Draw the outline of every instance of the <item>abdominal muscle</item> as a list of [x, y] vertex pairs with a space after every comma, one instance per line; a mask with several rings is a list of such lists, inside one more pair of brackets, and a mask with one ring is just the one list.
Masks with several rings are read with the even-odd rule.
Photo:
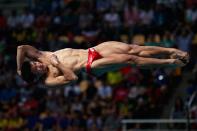
[[73, 70], [74, 72], [80, 70], [80, 68], [81, 68], [85, 67], [87, 60], [87, 54], [86, 52], [88, 51], [80, 49], [75, 49], [67, 48], [65, 49], [59, 50], [55, 52], [54, 53], [62, 64], [66, 67], [67, 67]]

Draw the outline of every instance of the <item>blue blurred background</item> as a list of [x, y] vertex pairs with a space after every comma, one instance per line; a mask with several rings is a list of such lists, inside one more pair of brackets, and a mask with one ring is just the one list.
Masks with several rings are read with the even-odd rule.
[[[0, 129], [7, 131], [35, 130], [58, 131], [66, 130], [71, 131], [111, 131], [122, 130], [122, 125], [121, 121], [124, 119], [161, 119], [165, 118], [172, 119], [184, 119], [189, 118], [193, 119], [197, 118], [197, 101], [195, 96], [197, 80], [197, 0], [0, 0]], [[16, 49], [18, 45], [25, 44], [31, 45], [41, 50], [53, 51], [64, 48], [81, 48], [85, 49], [110, 40], [121, 41], [130, 44], [134, 43], [142, 45], [169, 47], [177, 48], [190, 53], [191, 58], [189, 64], [183, 68], [170, 69], [158, 68], [147, 70], [129, 67], [113, 72], [109, 72], [98, 78], [93, 78], [82, 73], [76, 83], [59, 87], [49, 88], [41, 84], [29, 85], [22, 80], [16, 73]], [[155, 124], [138, 124], [127, 124], [126, 129], [139, 129], [156, 128]], [[167, 129], [185, 129], [187, 124], [169, 124]], [[197, 123], [189, 124], [191, 129], [197, 129]], [[191, 100], [191, 104], [188, 111], [186, 107], [189, 100]]]

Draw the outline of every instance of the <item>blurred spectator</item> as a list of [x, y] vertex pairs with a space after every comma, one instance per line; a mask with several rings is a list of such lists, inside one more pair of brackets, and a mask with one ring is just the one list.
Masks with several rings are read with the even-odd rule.
[[34, 22], [35, 18], [33, 13], [28, 10], [24, 10], [24, 11], [19, 17], [20, 24], [21, 24], [23, 28], [28, 28], [32, 26]]
[[85, 92], [86, 96], [86, 100], [90, 101], [90, 100], [94, 99], [97, 93], [98, 89], [93, 85], [92, 86], [92, 82], [91, 85], [90, 83], [86, 91]]
[[119, 14], [116, 12], [114, 8], [113, 8], [109, 10], [111, 11], [109, 12], [107, 12], [104, 16], [104, 21], [108, 23], [105, 24], [107, 24], [111, 27], [119, 27], [121, 23]]
[[157, 25], [155, 26], [163, 26], [165, 24], [166, 20], [165, 11], [166, 11], [164, 5], [160, 4], [157, 4], [155, 8], [154, 17], [153, 21], [154, 23], [155, 24]]
[[110, 0], [97, 0], [96, 3], [96, 7], [98, 12], [103, 12], [110, 8]]
[[83, 29], [87, 27], [92, 23], [94, 18], [93, 14], [90, 13], [92, 12], [87, 12], [85, 9], [80, 11], [79, 20], [79, 25], [81, 29]]
[[51, 16], [49, 15], [48, 14], [45, 10], [44, 12], [38, 15], [35, 19], [35, 26], [38, 30], [42, 30], [47, 28], [49, 25], [51, 20]]
[[138, 23], [140, 19], [140, 16], [138, 8], [134, 6], [127, 4], [129, 5], [126, 4], [124, 8], [124, 17], [125, 25], [128, 27], [132, 26]]
[[121, 118], [119, 114], [119, 111], [118, 113], [116, 109], [113, 105], [112, 107], [108, 106], [108, 108], [106, 110], [107, 114], [106, 112], [107, 117], [105, 121], [104, 122], [104, 130], [107, 130], [105, 131], [110, 130], [115, 130], [120, 129], [121, 125], [120, 121], [121, 123]]
[[152, 9], [146, 8], [145, 9], [140, 11], [140, 16], [139, 16], [141, 21], [143, 25], [150, 25], [152, 23], [153, 19], [153, 13], [154, 13]]
[[121, 85], [122, 86], [118, 86], [114, 91], [114, 100], [117, 102], [123, 102], [126, 98], [127, 100], [128, 94], [128, 90], [125, 86]]
[[186, 20], [189, 22], [196, 22], [197, 18], [197, 10], [195, 6], [191, 7], [193, 8], [188, 8], [186, 11]]
[[102, 126], [102, 122], [101, 119], [92, 115], [93, 116], [90, 116], [87, 120], [87, 129], [90, 130], [99, 131], [100, 130]]
[[182, 98], [178, 97], [177, 97], [175, 101], [175, 104], [172, 111], [172, 118], [176, 119], [179, 118], [180, 119], [181, 118], [185, 118], [185, 112], [184, 107], [185, 109], [184, 104]]
[[111, 98], [112, 96], [112, 87], [107, 85], [104, 85], [102, 81], [96, 81], [95, 84], [96, 88], [97, 86], [98, 92], [98, 96], [99, 96], [103, 99]]
[[74, 101], [71, 105], [71, 110], [74, 112], [78, 112], [83, 113], [83, 106], [81, 102], [79, 97], [76, 97]]
[[[172, 117], [174, 119], [182, 119], [186, 117], [186, 115], [184, 103], [181, 97], [177, 97], [175, 100], [175, 104], [172, 110], [171, 118]], [[182, 124], [176, 124], [174, 125], [176, 129], [181, 129], [185, 126]]]
[[107, 75], [107, 83], [111, 84], [109, 85], [114, 85], [118, 84], [122, 81], [123, 77], [122, 79], [122, 74], [119, 72], [115, 71], [113, 72], [108, 72]]
[[190, 29], [190, 28], [186, 26], [187, 27], [182, 28], [184, 27], [179, 27], [180, 29], [180, 34], [177, 35], [176, 39], [176, 43], [179, 49], [185, 51], [189, 52], [192, 39], [193, 35], [193, 34]]
[[110, 3], [111, 1], [111, 5], [115, 10], [116, 11], [118, 12], [121, 11], [126, 1], [125, 0], [121, 0], [117, 1], [111, 0]]
[[7, 21], [3, 14], [2, 10], [0, 10], [0, 29], [5, 29], [5, 28], [7, 25]]
[[175, 41], [173, 36], [169, 31], [165, 31], [163, 36], [163, 40], [162, 38], [161, 42], [164, 47], [171, 47], [171, 48], [175, 46]]
[[12, 28], [15, 28], [19, 23], [19, 18], [17, 14], [16, 10], [13, 10], [9, 16], [7, 22], [8, 26]]
[[42, 129], [45, 130], [49, 130], [54, 128], [54, 126], [56, 123], [55, 117], [52, 115], [55, 114], [49, 111], [50, 110], [45, 110], [45, 112], [42, 112], [39, 117], [41, 125], [43, 126]]

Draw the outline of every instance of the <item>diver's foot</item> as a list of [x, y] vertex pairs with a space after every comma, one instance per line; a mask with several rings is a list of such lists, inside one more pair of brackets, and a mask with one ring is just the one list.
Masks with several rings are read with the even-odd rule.
[[186, 65], [187, 64], [182, 61], [183, 60], [177, 59], [171, 59], [171, 64], [175, 65], [177, 67], [182, 67]]
[[178, 59], [179, 60], [183, 62], [181, 63], [187, 64], [189, 61], [189, 54], [188, 53], [177, 49], [173, 49], [172, 53], [170, 57], [170, 58], [174, 59]]

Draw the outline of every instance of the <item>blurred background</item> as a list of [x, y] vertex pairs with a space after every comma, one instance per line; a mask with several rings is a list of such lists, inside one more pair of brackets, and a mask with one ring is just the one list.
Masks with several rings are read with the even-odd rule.
[[[159, 130], [163, 129], [168, 130], [176, 129], [183, 130], [193, 130], [197, 129], [197, 102], [196, 96], [197, 76], [197, 0], [0, 0], [0, 129], [6, 131], [88, 131], [108, 131], [135, 130], [139, 131], [144, 129]], [[142, 45], [169, 47], [177, 48], [189, 52], [191, 57], [190, 62], [186, 67], [173, 69], [165, 68], [158, 68], [146, 70], [131, 67], [127, 67], [117, 71], [109, 72], [98, 78], [91, 78], [85, 74], [81, 73], [78, 81], [72, 84], [59, 87], [48, 88], [41, 84], [29, 85], [20, 78], [16, 73], [16, 49], [18, 45], [25, 44], [31, 45], [41, 50], [53, 51], [64, 48], [81, 48], [85, 49], [96, 45], [102, 42], [111, 40], [121, 41], [129, 44], [136, 43]]]

